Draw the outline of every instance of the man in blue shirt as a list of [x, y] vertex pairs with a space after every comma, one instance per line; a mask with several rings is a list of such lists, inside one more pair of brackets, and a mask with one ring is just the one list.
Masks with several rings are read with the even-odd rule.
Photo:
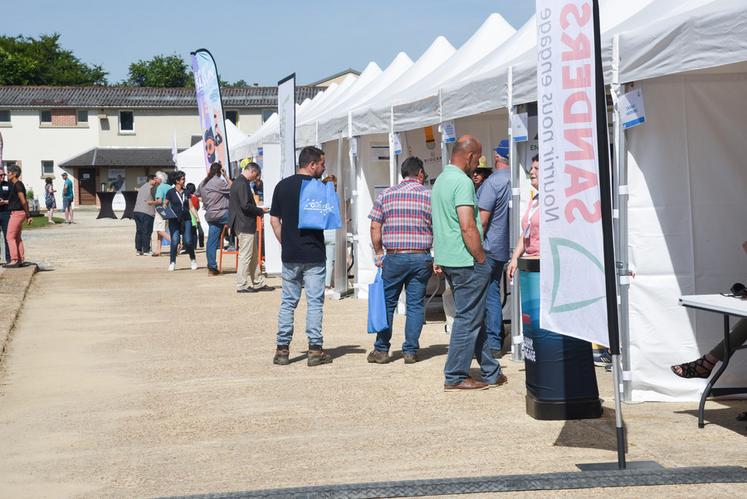
[[509, 202], [511, 198], [510, 169], [508, 162], [508, 152], [506, 147], [496, 149], [495, 160], [495, 171], [483, 183], [478, 192], [478, 207], [484, 235], [483, 246], [487, 260], [491, 267], [491, 280], [488, 290], [486, 301], [486, 312], [484, 328], [487, 332], [487, 339], [492, 355], [497, 359], [500, 355], [503, 344], [503, 329], [502, 306], [500, 291], [500, 285], [504, 267], [509, 258]]

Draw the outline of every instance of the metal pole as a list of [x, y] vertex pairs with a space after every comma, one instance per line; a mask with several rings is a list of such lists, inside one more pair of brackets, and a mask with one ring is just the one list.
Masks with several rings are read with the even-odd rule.
[[[520, 234], [521, 212], [520, 206], [521, 197], [519, 164], [517, 154], [517, 146], [513, 139], [511, 123], [516, 110], [513, 105], [513, 70], [510, 66], [508, 70], [507, 93], [507, 100], [509, 124], [508, 129], [510, 148], [509, 160], [511, 172], [511, 180], [512, 192], [510, 208], [511, 217], [510, 230], [510, 254], [512, 255]], [[512, 351], [511, 360], [517, 362], [523, 362], [522, 342], [523, 343], [519, 278], [518, 270], [510, 284], [511, 292], [511, 329]]]
[[619, 106], [619, 100], [626, 88], [620, 83], [619, 70], [620, 53], [619, 48], [619, 35], [615, 34], [613, 38], [612, 63], [613, 79], [611, 87], [614, 106], [613, 110], [615, 140], [614, 141], [615, 163], [617, 174], [615, 178], [612, 195], [617, 204], [616, 208], [617, 220], [616, 242], [617, 266], [620, 298], [619, 307], [620, 339], [621, 344], [623, 401], [632, 402], [632, 386], [630, 348], [629, 298], [630, 276], [628, 250], [628, 177], [625, 131], [622, 126], [622, 115]]
[[613, 375], [616, 416], [617, 450], [618, 456], [618, 469], [626, 469], [625, 454], [625, 438], [624, 427], [622, 418], [620, 384], [621, 375], [620, 368], [620, 346], [617, 295], [617, 275], [615, 263], [612, 216], [609, 155], [607, 124], [607, 111], [601, 51], [601, 39], [599, 21], [599, 11], [598, 0], [593, 0], [594, 31], [595, 83], [596, 91], [597, 149], [599, 157], [599, 177], [600, 197], [602, 212], [602, 223], [607, 313], [609, 340], [613, 364]]
[[335, 297], [342, 298], [348, 294], [347, 263], [347, 250], [346, 246], [347, 234], [347, 218], [345, 198], [345, 191], [347, 187], [346, 177], [343, 170], [343, 136], [341, 131], [338, 138], [337, 151], [337, 164], [336, 168], [337, 184], [337, 194], [340, 211], [340, 215], [342, 222], [342, 227], [336, 231], [335, 252], [334, 279], [334, 287]]

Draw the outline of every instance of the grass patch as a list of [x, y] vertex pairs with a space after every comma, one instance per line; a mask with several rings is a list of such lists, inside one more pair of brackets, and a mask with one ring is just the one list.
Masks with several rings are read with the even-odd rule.
[[[49, 227], [53, 227], [54, 225], [48, 223], [47, 215], [43, 214], [32, 216], [32, 222], [31, 226], [24, 224], [23, 230], [37, 229]], [[64, 218], [58, 217], [53, 217], [53, 219], [56, 224], [60, 224], [64, 223]]]

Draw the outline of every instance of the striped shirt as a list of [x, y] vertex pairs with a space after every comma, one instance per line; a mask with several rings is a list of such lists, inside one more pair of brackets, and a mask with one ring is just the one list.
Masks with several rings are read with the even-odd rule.
[[382, 245], [388, 250], [431, 250], [433, 238], [431, 215], [430, 191], [414, 179], [405, 179], [398, 184], [387, 189], [377, 197], [368, 219], [382, 224]]

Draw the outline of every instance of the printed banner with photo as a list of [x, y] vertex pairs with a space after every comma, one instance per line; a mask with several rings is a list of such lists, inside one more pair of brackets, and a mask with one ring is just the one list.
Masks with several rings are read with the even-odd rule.
[[605, 345], [609, 344], [608, 333], [602, 225], [597, 142], [593, 13], [591, 0], [537, 0], [538, 112], [540, 167], [539, 184], [541, 273], [540, 324], [543, 329]]
[[123, 168], [108, 168], [107, 177], [107, 187], [108, 191], [113, 192], [118, 192], [126, 189], [126, 170]]
[[229, 159], [226, 135], [217, 69], [212, 55], [206, 49], [200, 49], [192, 54], [192, 68], [194, 73], [196, 94], [204, 151], [206, 171], [209, 171], [210, 165], [215, 162], [221, 163], [228, 172]]
[[281, 156], [281, 179], [295, 174], [296, 164], [295, 157], [296, 153], [295, 140], [296, 117], [295, 112], [295, 85], [295, 73], [283, 79], [278, 82], [278, 110]]

